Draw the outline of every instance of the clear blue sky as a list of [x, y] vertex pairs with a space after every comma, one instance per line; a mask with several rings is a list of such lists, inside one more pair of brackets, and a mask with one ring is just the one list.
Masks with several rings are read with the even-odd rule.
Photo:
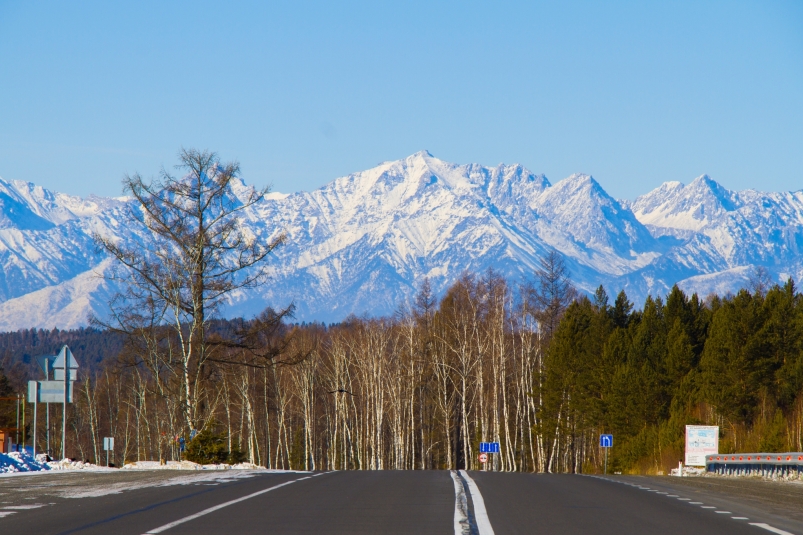
[[117, 195], [123, 173], [138, 171], [147, 176], [174, 164], [181, 146], [214, 149], [225, 159], [239, 159], [247, 182], [285, 192], [314, 189], [339, 176], [426, 149], [442, 159], [460, 163], [521, 163], [555, 182], [574, 172], [592, 173], [614, 197], [633, 198], [668, 180], [688, 181], [705, 172], [731, 189], [798, 190], [803, 182], [803, 1], [583, 2], [346, 2], [147, 2], [22, 1], [0, 0], [0, 177], [28, 180], [65, 193]]

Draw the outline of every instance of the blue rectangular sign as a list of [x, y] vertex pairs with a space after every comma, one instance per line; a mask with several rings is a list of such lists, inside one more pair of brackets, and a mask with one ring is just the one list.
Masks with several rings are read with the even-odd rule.
[[600, 437], [600, 447], [607, 448], [611, 448], [613, 445], [613, 435], [611, 434], [601, 434]]
[[500, 453], [500, 442], [480, 442], [480, 453]]

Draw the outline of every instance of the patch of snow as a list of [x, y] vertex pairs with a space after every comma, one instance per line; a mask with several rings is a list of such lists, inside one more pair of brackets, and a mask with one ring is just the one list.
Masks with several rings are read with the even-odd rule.
[[26, 452], [11, 452], [9, 453], [0, 453], [0, 474], [4, 474], [36, 471], [47, 470], [51, 469], [40, 455], [36, 460], [32, 455]]

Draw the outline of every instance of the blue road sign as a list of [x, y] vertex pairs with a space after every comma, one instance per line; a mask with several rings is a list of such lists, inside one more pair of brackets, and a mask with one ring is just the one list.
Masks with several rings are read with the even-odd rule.
[[611, 434], [601, 434], [600, 437], [600, 447], [607, 448], [611, 448], [613, 445], [613, 435]]
[[480, 453], [500, 453], [500, 442], [480, 442]]

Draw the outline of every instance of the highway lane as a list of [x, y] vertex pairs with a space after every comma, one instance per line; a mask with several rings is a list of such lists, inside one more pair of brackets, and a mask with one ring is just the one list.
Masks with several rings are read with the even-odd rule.
[[[278, 484], [298, 478], [305, 474], [289, 473], [273, 473], [245, 479], [236, 479], [229, 482], [219, 482], [200, 480], [193, 483], [165, 486], [152, 486], [99, 496], [80, 498], [66, 498], [49, 495], [50, 489], [43, 485], [45, 479], [71, 478], [72, 474], [39, 475], [14, 478], [4, 481], [6, 489], [14, 484], [34, 486], [33, 490], [26, 489], [28, 502], [17, 502], [11, 507], [24, 507], [37, 504], [45, 504], [39, 509], [17, 509], [15, 514], [0, 519], [0, 533], [16, 533], [36, 535], [109, 534], [131, 535], [144, 533], [148, 529], [218, 504], [222, 501], [244, 495]], [[78, 481], [67, 483], [77, 495], [87, 486]], [[108, 477], [110, 487], [115, 486], [116, 474], [101, 474]], [[164, 473], [165, 480], [176, 474]], [[60, 485], [59, 489], [63, 491], [65, 486]], [[92, 491], [99, 490], [93, 485]]]
[[[236, 504], [221, 514], [212, 514], [203, 519], [204, 528], [209, 533], [262, 534], [266, 533], [289, 534], [329, 533], [342, 534], [453, 534], [453, 518], [455, 498], [453, 483], [447, 471], [361, 471], [326, 473], [308, 485], [298, 484]], [[183, 535], [198, 534], [197, 526], [189, 522], [165, 533], [171, 535]]]
[[495, 534], [546, 534], [555, 535], [585, 533], [600, 535], [672, 534], [687, 533], [703, 534], [766, 535], [772, 531], [751, 524], [762, 524], [777, 529], [765, 515], [744, 516], [739, 504], [730, 499], [729, 509], [719, 508], [710, 496], [678, 491], [665, 490], [623, 479], [557, 474], [531, 474], [471, 472], [483, 495], [486, 508]]
[[[743, 507], [738, 500], [688, 490], [656, 478], [624, 478], [562, 475], [468, 472], [476, 485], [456, 485], [449, 471], [381, 471], [355, 472], [255, 474], [251, 477], [215, 483], [201, 479], [191, 484], [147, 487], [104, 496], [74, 499], [32, 494], [25, 503], [52, 503], [35, 510], [18, 509], [16, 513], [0, 518], [0, 533], [53, 534], [106, 534], [137, 535], [162, 533], [166, 535], [297, 533], [367, 534], [372, 533], [455, 533], [456, 490], [466, 489], [472, 534], [485, 535], [492, 529], [495, 534], [566, 534], [589, 533], [607, 535], [698, 533], [703, 534], [766, 535], [779, 527], [796, 535], [803, 535], [800, 524], [762, 513], [758, 508]], [[474, 507], [479, 504], [475, 492], [480, 492], [487, 515], [484, 529]], [[37, 476], [18, 479], [20, 485], [36, 485], [39, 478], [59, 476]], [[108, 475], [109, 486], [114, 484], [115, 474]]]

